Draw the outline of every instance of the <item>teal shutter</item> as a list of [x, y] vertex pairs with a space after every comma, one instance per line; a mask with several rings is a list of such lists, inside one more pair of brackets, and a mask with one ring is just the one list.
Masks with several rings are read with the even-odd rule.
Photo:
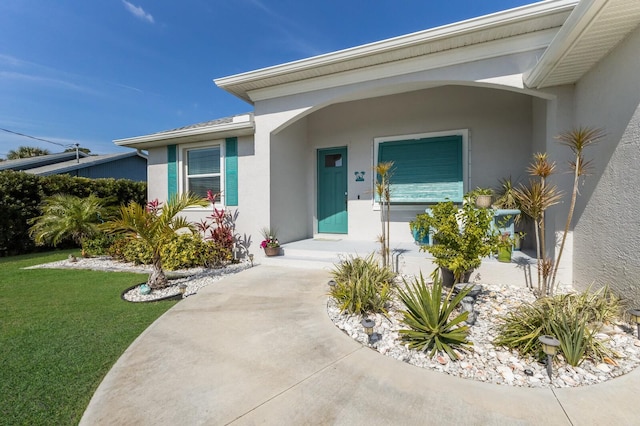
[[167, 145], [167, 166], [168, 182], [167, 180], [168, 188], [168, 198], [172, 197], [178, 193], [178, 187], [177, 164], [177, 145]]
[[225, 204], [228, 206], [238, 206], [238, 156], [237, 139], [236, 137], [226, 138], [225, 161]]
[[398, 203], [423, 203], [438, 202], [447, 199], [457, 202], [461, 202], [463, 197], [463, 168], [462, 137], [458, 135], [410, 140], [404, 140], [380, 143], [378, 149], [378, 162], [394, 161], [394, 165], [390, 179], [391, 201]]

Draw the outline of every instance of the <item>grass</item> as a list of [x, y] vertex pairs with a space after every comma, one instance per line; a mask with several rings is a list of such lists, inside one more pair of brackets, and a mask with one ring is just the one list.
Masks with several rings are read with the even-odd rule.
[[121, 292], [128, 287], [146, 280], [146, 275], [128, 273], [88, 271], [83, 270], [21, 269], [28, 266], [65, 259], [72, 251], [68, 250], [42, 254], [21, 256], [0, 259], [0, 418], [0, 424], [52, 424], [65, 425], [78, 423], [92, 395], [103, 378], [122, 353], [143, 330], [175, 303], [167, 301], [141, 304], [128, 303], [120, 299]]

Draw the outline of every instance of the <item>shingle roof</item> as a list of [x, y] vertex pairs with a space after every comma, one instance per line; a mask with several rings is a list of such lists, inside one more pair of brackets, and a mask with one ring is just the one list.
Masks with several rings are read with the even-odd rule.
[[[76, 151], [50, 154], [31, 157], [4, 161], [0, 162], [0, 170], [13, 170], [20, 171], [62, 162], [69, 160], [75, 160], [76, 156]], [[80, 150], [79, 155], [82, 158], [90, 156]]]

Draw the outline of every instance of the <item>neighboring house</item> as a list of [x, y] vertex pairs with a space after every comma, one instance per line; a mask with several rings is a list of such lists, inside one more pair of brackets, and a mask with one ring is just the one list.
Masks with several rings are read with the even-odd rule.
[[[595, 175], [587, 178], [576, 208], [573, 231], [563, 257], [564, 281], [573, 279], [579, 288], [594, 282], [607, 283], [640, 302], [640, 287], [636, 286], [640, 265], [635, 254], [640, 247], [637, 205], [640, 198], [640, 27], [640, 0], [550, 0], [358, 47], [215, 80], [216, 85], [253, 105], [254, 113], [144, 136], [114, 141], [117, 145], [149, 150], [149, 197], [165, 199], [173, 193], [192, 190], [202, 194], [207, 188], [223, 191], [222, 205], [239, 208], [238, 229], [257, 238], [261, 226], [277, 227], [282, 242], [336, 234], [346, 239], [373, 240], [380, 231], [379, 212], [373, 196], [374, 166], [379, 160], [395, 161], [391, 239], [411, 241], [408, 222], [429, 203], [448, 197], [459, 201], [463, 193], [476, 187], [496, 186], [500, 177], [526, 178], [526, 169], [534, 153], [547, 151], [562, 170], [571, 153], [555, 142], [555, 135], [580, 125], [604, 128], [607, 139], [586, 153], [593, 161]], [[567, 203], [549, 210], [547, 230], [551, 239], [565, 227]], [[562, 188], [570, 191], [571, 175], [559, 173], [552, 180]], [[193, 218], [210, 213], [206, 210], [189, 212]]]
[[91, 178], [121, 178], [139, 181], [147, 181], [147, 156], [139, 152], [134, 151], [125, 153], [98, 155], [89, 155], [80, 151], [76, 159], [76, 152], [69, 152], [45, 155], [0, 162], [0, 171], [5, 170], [23, 171], [27, 173], [44, 176], [59, 174]]

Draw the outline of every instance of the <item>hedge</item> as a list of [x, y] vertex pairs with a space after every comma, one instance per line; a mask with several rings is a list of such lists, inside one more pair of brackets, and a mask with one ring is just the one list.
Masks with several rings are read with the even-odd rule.
[[39, 206], [43, 198], [58, 193], [63, 193], [83, 197], [87, 196], [92, 193], [106, 200], [107, 205], [116, 206], [127, 204], [132, 201], [142, 204], [146, 203], [146, 183], [133, 181], [125, 179], [91, 179], [66, 175], [38, 176], [22, 172], [8, 171], [1, 171], [0, 176], [0, 257], [31, 252], [35, 250], [35, 245], [28, 235], [28, 220], [40, 215]]

